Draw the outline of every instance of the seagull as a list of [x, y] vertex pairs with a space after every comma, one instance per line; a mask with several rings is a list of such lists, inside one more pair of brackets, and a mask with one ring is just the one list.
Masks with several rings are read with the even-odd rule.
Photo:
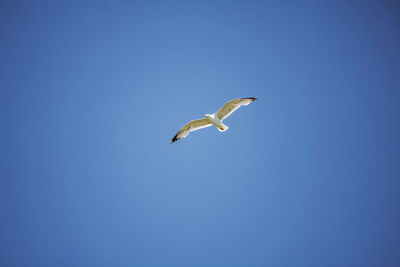
[[207, 114], [203, 116], [206, 118], [194, 120], [189, 122], [181, 128], [181, 129], [173, 138], [170, 142], [171, 143], [183, 138], [188, 137], [189, 133], [203, 128], [209, 127], [213, 125], [217, 127], [220, 132], [225, 132], [229, 127], [223, 124], [222, 121], [232, 114], [236, 110], [242, 106], [246, 106], [259, 98], [256, 97], [251, 97], [247, 98], [243, 98], [232, 100], [224, 104], [224, 106], [214, 114]]

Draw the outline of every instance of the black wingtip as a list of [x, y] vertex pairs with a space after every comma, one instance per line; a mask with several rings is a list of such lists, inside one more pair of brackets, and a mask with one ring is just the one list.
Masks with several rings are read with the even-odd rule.
[[179, 135], [177, 134], [179, 133], [177, 133], [170, 142], [171, 143], [176, 142], [176, 141], [180, 139], [176, 137]]
[[249, 97], [245, 99], [249, 99], [253, 101], [254, 101], [258, 99], [258, 97]]

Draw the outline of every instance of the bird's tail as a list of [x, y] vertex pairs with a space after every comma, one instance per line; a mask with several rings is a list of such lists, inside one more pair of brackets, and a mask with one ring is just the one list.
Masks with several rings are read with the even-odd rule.
[[222, 123], [220, 127], [217, 127], [220, 132], [224, 132], [229, 129], [229, 127], [223, 124]]

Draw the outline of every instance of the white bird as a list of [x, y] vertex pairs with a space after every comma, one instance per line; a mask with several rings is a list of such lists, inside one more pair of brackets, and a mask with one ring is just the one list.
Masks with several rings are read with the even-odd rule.
[[222, 121], [232, 114], [236, 110], [243, 105], [246, 106], [259, 98], [255, 97], [251, 97], [249, 98], [243, 98], [232, 100], [224, 104], [224, 106], [214, 114], [205, 114], [205, 118], [191, 121], [186, 124], [182, 128], [173, 138], [170, 143], [172, 143], [180, 139], [188, 136], [190, 132], [192, 132], [204, 128], [214, 125], [221, 132], [227, 131], [229, 127], [223, 124]]

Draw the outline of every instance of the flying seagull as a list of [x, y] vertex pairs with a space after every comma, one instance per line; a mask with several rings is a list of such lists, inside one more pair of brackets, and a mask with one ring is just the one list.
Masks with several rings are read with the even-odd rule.
[[243, 98], [232, 100], [224, 104], [224, 106], [214, 114], [206, 114], [205, 117], [206, 118], [194, 120], [189, 122], [185, 125], [182, 128], [173, 138], [170, 143], [172, 143], [180, 139], [188, 136], [190, 132], [192, 132], [204, 128], [214, 125], [221, 132], [227, 131], [229, 127], [223, 124], [222, 121], [232, 114], [236, 110], [242, 106], [246, 106], [259, 98], [255, 97], [250, 97], [248, 98]]

